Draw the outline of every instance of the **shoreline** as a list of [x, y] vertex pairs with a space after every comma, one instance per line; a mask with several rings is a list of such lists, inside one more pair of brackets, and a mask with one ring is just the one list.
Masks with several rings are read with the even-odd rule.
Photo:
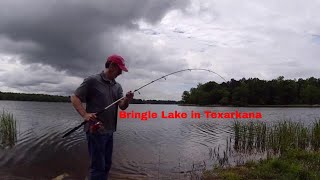
[[[261, 107], [268, 108], [266, 107], [275, 108], [273, 107], [284, 108], [320, 108], [320, 104], [310, 105], [304, 104], [298, 105], [300, 104], [292, 105], [250, 105], [244, 106], [226, 105], [218, 105], [220, 104], [212, 105], [207, 105], [189, 104], [183, 104], [175, 103], [177, 104], [171, 103], [129, 103], [132, 104], [149, 104], [168, 105], [172, 105], [185, 106], [204, 107]], [[15, 100], [1, 99], [0, 102], [3, 101], [11, 101], [30, 102], [48, 102], [53, 103], [51, 102], [62, 103], [70, 103], [70, 101], [42, 101], [24, 100]]]
[[315, 108], [319, 108], [320, 106], [319, 104], [311, 105], [307, 105], [303, 104], [299, 105], [254, 105], [240, 106], [224, 105], [205, 105], [189, 104], [176, 104], [179, 106], [189, 106], [206, 107], [269, 107], [271, 108], [276, 107], [291, 108], [300, 107]]

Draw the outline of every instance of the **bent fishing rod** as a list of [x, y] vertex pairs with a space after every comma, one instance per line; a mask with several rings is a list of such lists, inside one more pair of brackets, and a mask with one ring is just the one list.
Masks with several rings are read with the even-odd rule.
[[[174, 74], [186, 71], [198, 70], [205, 71], [216, 74], [217, 75], [222, 78], [226, 83], [227, 81], [222, 76], [215, 72], [208, 69], [194, 68], [190, 69], [185, 69], [173, 72], [163, 76], [148, 83], [142, 86], [137, 89], [134, 90], [133, 93], [136, 92], [138, 92], [140, 94], [139, 90], [159, 80], [164, 79], [166, 80], [166, 77]], [[87, 123], [89, 122], [86, 120], [84, 120], [81, 124], [75, 127], [63, 135], [62, 138], [63, 138], [69, 135]], [[100, 114], [112, 106], [120, 101], [126, 97], [127, 96], [122, 96], [124, 97], [120, 98], [109, 105], [102, 110], [97, 112], [96, 115], [98, 115]]]

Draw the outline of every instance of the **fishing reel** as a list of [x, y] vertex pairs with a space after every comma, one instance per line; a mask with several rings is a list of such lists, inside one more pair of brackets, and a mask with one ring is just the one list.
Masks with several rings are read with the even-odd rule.
[[102, 123], [103, 122], [98, 121], [93, 124], [89, 126], [89, 132], [94, 134], [99, 132], [100, 131], [104, 129], [104, 127]]

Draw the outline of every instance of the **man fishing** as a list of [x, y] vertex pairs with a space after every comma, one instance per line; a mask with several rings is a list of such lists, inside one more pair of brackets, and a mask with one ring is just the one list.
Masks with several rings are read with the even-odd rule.
[[[85, 123], [84, 130], [86, 133], [89, 154], [91, 162], [90, 167], [90, 180], [101, 180], [108, 179], [108, 176], [112, 161], [113, 141], [113, 133], [116, 131], [118, 107], [123, 110], [127, 108], [134, 95], [131, 91], [126, 94], [126, 96], [117, 103], [104, 111], [100, 111], [118, 99], [123, 97], [123, 91], [121, 85], [114, 80], [124, 71], [128, 72], [122, 57], [118, 55], [112, 55], [107, 58], [104, 71], [98, 74], [86, 78], [80, 86], [75, 90], [74, 95], [71, 96], [71, 102], [74, 107], [87, 123]], [[82, 102], [86, 102], [86, 108], [83, 107]], [[97, 115], [96, 112], [102, 112]]]

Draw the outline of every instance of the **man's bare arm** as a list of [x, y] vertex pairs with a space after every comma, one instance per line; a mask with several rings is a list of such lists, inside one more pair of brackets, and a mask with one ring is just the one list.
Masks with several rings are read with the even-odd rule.
[[121, 110], [125, 110], [129, 105], [129, 101], [127, 97], [125, 97], [125, 98], [119, 101], [119, 107]]
[[71, 102], [73, 106], [77, 111], [84, 119], [88, 121], [88, 120], [92, 120], [96, 119], [96, 117], [95, 113], [87, 113], [85, 109], [82, 104], [81, 100], [75, 95], [72, 95], [71, 98]]

